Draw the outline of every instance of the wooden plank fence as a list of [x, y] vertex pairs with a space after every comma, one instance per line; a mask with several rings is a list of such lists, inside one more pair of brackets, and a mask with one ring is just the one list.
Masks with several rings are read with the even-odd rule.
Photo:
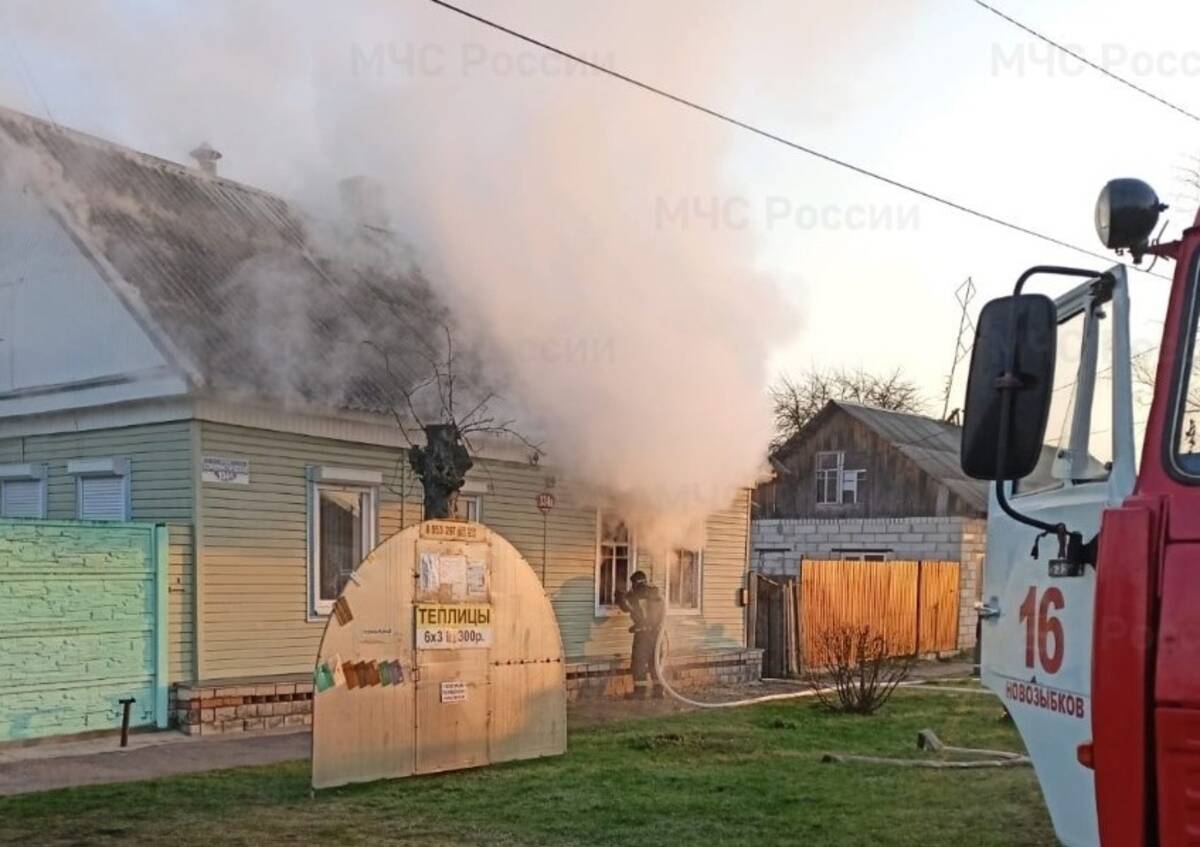
[[959, 606], [959, 563], [950, 561], [898, 561], [876, 562], [829, 560], [804, 560], [799, 580], [755, 575], [755, 645], [764, 648], [764, 676], [795, 676], [802, 668], [820, 665], [822, 636], [833, 628], [845, 626], [869, 626], [884, 638], [892, 655], [927, 654], [957, 650]]

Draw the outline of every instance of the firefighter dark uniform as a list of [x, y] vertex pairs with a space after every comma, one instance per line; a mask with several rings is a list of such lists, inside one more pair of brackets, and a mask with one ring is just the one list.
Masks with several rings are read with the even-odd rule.
[[645, 699], [652, 695], [656, 698], [663, 697], [663, 688], [655, 669], [655, 652], [664, 617], [664, 604], [659, 589], [649, 584], [645, 572], [637, 571], [630, 577], [631, 589], [619, 598], [619, 607], [631, 615], [632, 625], [629, 630], [633, 635], [631, 654], [631, 667], [634, 684], [633, 697]]

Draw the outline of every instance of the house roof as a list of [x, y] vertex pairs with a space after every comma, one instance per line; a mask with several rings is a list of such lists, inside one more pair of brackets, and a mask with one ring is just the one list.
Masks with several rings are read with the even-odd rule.
[[[839, 410], [851, 416], [875, 432], [927, 474], [943, 484], [972, 508], [986, 513], [990, 483], [968, 477], [959, 466], [962, 428], [941, 420], [917, 414], [885, 410], [845, 401], [830, 401], [805, 429], [813, 427], [829, 413]], [[786, 450], [794, 441], [781, 448]]]
[[443, 307], [389, 234], [357, 228], [351, 238], [325, 234], [320, 224], [277, 196], [0, 107], [0, 166], [40, 192], [117, 294], [197, 388], [301, 399], [319, 405], [376, 411], [389, 409], [394, 392], [379, 348], [387, 350], [391, 373], [405, 382], [426, 371], [432, 332], [446, 319]]

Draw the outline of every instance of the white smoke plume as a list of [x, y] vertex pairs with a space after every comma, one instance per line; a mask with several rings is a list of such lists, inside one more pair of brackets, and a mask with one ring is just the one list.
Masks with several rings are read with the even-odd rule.
[[[202, 139], [222, 150], [221, 173], [302, 201], [325, 217], [334, 216], [337, 180], [361, 173], [385, 185], [390, 220], [454, 315], [457, 332], [468, 333], [522, 424], [544, 437], [549, 460], [566, 480], [621, 509], [649, 546], [698, 545], [705, 515], [728, 505], [739, 487], [753, 484], [771, 435], [766, 366], [769, 354], [796, 326], [771, 280], [760, 272], [753, 227], [721, 216], [721, 202], [746, 196], [732, 152], [739, 131], [423, 3], [212, 3], [164, 7], [132, 2], [75, 4], [69, 17], [36, 0], [6, 3], [7, 22], [28, 73], [5, 76], [3, 102], [41, 116], [47, 107], [65, 124], [179, 161]], [[470, 7], [635, 75], [671, 83], [687, 96], [713, 103], [737, 103], [758, 81], [737, 75], [738, 59], [762, 47], [761, 40], [792, 59], [804, 15], [788, 3], [751, 21], [724, 3], [587, 4], [478, 2]], [[801, 67], [818, 68], [833, 49], [808, 38]]]

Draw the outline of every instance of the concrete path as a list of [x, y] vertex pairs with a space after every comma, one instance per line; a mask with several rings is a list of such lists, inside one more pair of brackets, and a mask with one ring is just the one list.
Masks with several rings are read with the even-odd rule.
[[155, 779], [161, 777], [253, 765], [261, 765], [309, 758], [311, 742], [308, 728], [224, 736], [189, 736], [173, 731], [131, 734], [129, 747], [120, 749], [116, 737], [0, 750], [0, 795], [29, 793], [76, 786]]

